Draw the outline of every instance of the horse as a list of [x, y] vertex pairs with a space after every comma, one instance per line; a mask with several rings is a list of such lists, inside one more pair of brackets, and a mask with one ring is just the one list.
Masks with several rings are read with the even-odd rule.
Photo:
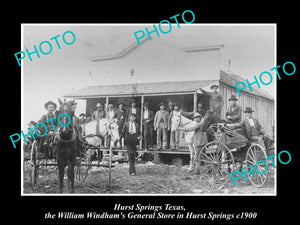
[[[174, 114], [171, 122], [171, 132], [177, 130], [179, 127], [183, 129], [188, 128], [193, 126], [198, 122], [194, 121], [193, 121], [187, 118], [182, 115], [178, 115]], [[190, 132], [183, 131], [184, 133], [184, 137], [189, 149], [190, 153], [190, 170], [192, 169], [194, 164], [194, 160], [196, 153], [195, 147], [193, 144], [193, 140], [195, 132], [196, 131], [188, 131]]]
[[57, 122], [57, 130], [55, 138], [55, 144], [57, 160], [58, 171], [59, 181], [59, 192], [63, 193], [64, 182], [63, 181], [64, 177], [64, 173], [65, 167], [68, 167], [67, 172], [67, 176], [68, 192], [73, 193], [75, 192], [74, 185], [74, 169], [76, 162], [76, 155], [80, 150], [80, 144], [78, 136], [74, 127], [73, 119], [74, 113], [72, 106], [75, 100], [67, 102], [62, 102], [58, 97], [58, 101], [60, 105], [58, 113], [59, 116], [56, 118]]
[[[101, 142], [101, 140], [106, 138], [107, 136], [111, 141], [115, 142], [119, 140], [120, 138], [119, 134], [118, 129], [117, 119], [114, 119], [110, 120], [105, 118], [99, 120], [91, 121], [87, 123], [82, 125], [82, 134], [85, 138], [85, 141], [90, 145], [96, 147], [100, 146]], [[95, 154], [95, 150], [89, 149], [87, 153], [89, 158], [90, 157]]]

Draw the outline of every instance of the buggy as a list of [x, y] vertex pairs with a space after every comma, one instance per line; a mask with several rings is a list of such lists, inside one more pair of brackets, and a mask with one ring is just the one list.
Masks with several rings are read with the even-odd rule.
[[[225, 123], [213, 124], [210, 128], [214, 133], [214, 140], [205, 145], [196, 156], [196, 160], [199, 166], [200, 173], [203, 178], [218, 185], [223, 185], [231, 179], [230, 173], [237, 170], [236, 162], [239, 162], [240, 166], [239, 170], [245, 167], [244, 171], [247, 176], [245, 179], [250, 181], [255, 187], [261, 187], [266, 183], [268, 175], [268, 169], [267, 165], [258, 161], [266, 159], [268, 155], [274, 148], [272, 139], [272, 145], [270, 148], [266, 149], [259, 144], [250, 142], [245, 136], [244, 131], [241, 129], [236, 130], [232, 129]], [[249, 171], [250, 165], [252, 166], [255, 175]], [[259, 173], [254, 169], [256, 167]]]

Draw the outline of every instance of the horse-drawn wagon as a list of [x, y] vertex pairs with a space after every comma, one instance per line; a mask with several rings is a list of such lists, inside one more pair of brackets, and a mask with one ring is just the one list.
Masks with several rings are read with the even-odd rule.
[[[215, 184], [219, 184], [221, 185], [231, 180], [230, 173], [238, 169], [236, 164], [238, 161], [240, 165], [239, 170], [243, 169], [246, 175], [245, 179], [250, 181], [253, 186], [262, 187], [267, 180], [268, 174], [268, 169], [267, 164], [261, 162], [266, 160], [269, 152], [274, 149], [274, 145], [267, 149], [258, 143], [251, 143], [246, 137], [241, 134], [243, 132], [231, 128], [225, 123], [215, 123], [210, 128], [213, 132], [214, 139], [204, 146], [196, 157], [196, 160], [199, 166], [200, 173], [204, 179], [212, 180]], [[252, 167], [252, 171], [250, 171], [250, 166]]]
[[[245, 179], [250, 181], [255, 187], [262, 187], [265, 183], [267, 179], [267, 173], [268, 169], [266, 164], [259, 162], [266, 159], [270, 151], [274, 149], [273, 140], [265, 135], [266, 138], [270, 140], [272, 146], [267, 149], [263, 146], [257, 143], [252, 143], [247, 139], [243, 128], [235, 129], [230, 125], [222, 120], [216, 120], [209, 111], [207, 112], [202, 121], [201, 130], [206, 132], [208, 141], [200, 150], [196, 151], [193, 141], [195, 131], [186, 131], [191, 127], [195, 126], [195, 121], [192, 121], [182, 115], [176, 116], [173, 122], [174, 128], [183, 130], [185, 135], [185, 141], [187, 142], [190, 152], [190, 165], [192, 169], [195, 164], [203, 178], [216, 185], [222, 185], [232, 179], [231, 178], [230, 173], [237, 170], [236, 162], [239, 162], [240, 166], [240, 170], [245, 167], [244, 173], [249, 176]], [[255, 170], [255, 175], [251, 172], [249, 172], [250, 164], [252, 168], [257, 168], [258, 172]]]
[[[52, 142], [47, 145], [43, 144], [42, 150], [40, 145], [41, 139], [37, 138], [28, 142], [24, 148], [24, 169], [30, 170], [30, 180], [32, 188], [36, 187], [39, 179], [43, 179], [53, 171], [58, 172], [60, 180], [60, 191], [61, 193], [65, 167], [68, 167], [67, 173], [68, 177], [68, 191], [74, 192], [74, 180], [77, 185], [82, 184], [86, 179], [88, 177], [89, 171], [92, 167], [109, 167], [109, 185], [110, 187], [110, 182], [112, 162], [111, 163], [112, 153], [112, 149], [109, 150], [110, 154], [110, 159], [108, 164], [102, 162], [102, 153], [103, 149], [100, 149], [100, 140], [105, 136], [114, 141], [119, 140], [118, 126], [115, 120], [108, 120], [104, 119], [99, 121], [92, 121], [84, 125], [83, 140], [79, 140], [78, 130], [72, 122], [67, 131], [71, 134], [69, 139], [64, 139], [61, 134], [61, 126], [53, 135]], [[60, 108], [68, 109], [68, 103], [60, 103], [66, 106]], [[72, 112], [65, 111], [72, 119]]]

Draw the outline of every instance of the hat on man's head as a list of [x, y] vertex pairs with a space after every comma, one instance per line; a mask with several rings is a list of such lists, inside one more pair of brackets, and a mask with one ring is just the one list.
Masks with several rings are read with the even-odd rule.
[[218, 85], [217, 84], [213, 84], [213, 86], [212, 84], [210, 88], [213, 89], [213, 87], [219, 88], [218, 87]]
[[44, 107], [47, 109], [48, 106], [52, 104], [56, 110], [57, 106], [55, 102], [54, 104], [54, 102], [50, 100], [44, 104]]
[[245, 109], [244, 113], [250, 113], [255, 112], [250, 108], [252, 107], [246, 107], [246, 111]]
[[78, 115], [80, 116], [78, 117], [85, 116], [87, 115], [83, 113], [82, 113]]
[[174, 103], [171, 101], [169, 101], [168, 105], [170, 106], [174, 106]]
[[96, 108], [95, 106], [96, 109], [102, 106], [101, 103], [97, 103]]
[[122, 102], [120, 102], [119, 101], [118, 106], [121, 105], [125, 106], [126, 105]]
[[232, 95], [230, 99], [228, 100], [231, 101], [237, 101], [238, 100], [235, 95]]
[[194, 114], [193, 119], [198, 117], [201, 118], [202, 118], [201, 114], [197, 112], [195, 113]]
[[130, 113], [129, 116], [134, 116], [136, 119], [136, 114], [134, 113]]
[[133, 102], [136, 103], [135, 99], [131, 99], [130, 102], [131, 105]]
[[158, 108], [159, 107], [162, 105], [166, 106], [165, 105], [162, 101], [161, 103], [158, 104]]

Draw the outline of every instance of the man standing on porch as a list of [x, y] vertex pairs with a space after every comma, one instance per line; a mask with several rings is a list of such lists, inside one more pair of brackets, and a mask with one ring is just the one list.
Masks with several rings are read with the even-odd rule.
[[[119, 129], [118, 127], [119, 131], [119, 135], [121, 136], [121, 134], [123, 127], [125, 123], [126, 114], [126, 110], [124, 108], [124, 102], [123, 104], [122, 102], [118, 104], [118, 110], [116, 110], [115, 115], [116, 113], [117, 122]], [[118, 141], [117, 146], [120, 148], [124, 148], [124, 139], [122, 138]]]
[[130, 121], [129, 120], [129, 115], [132, 113], [136, 115], [136, 122], [140, 123], [140, 119], [141, 115], [140, 115], [141, 113], [140, 108], [136, 106], [136, 103], [134, 99], [130, 102], [130, 104], [131, 106], [128, 108], [126, 116], [126, 122]]
[[143, 120], [144, 140], [145, 150], [149, 150], [148, 149], [152, 150], [153, 148], [153, 140], [154, 132], [153, 128], [154, 112], [151, 110], [149, 110], [149, 103], [147, 102], [144, 103]]
[[105, 118], [105, 112], [103, 108], [103, 105], [101, 103], [97, 103], [96, 107], [94, 108], [97, 109], [93, 112], [92, 116], [92, 120], [100, 121], [98, 120]]
[[[171, 101], [169, 101], [168, 106], [166, 110], [169, 114], [169, 117], [171, 113], [174, 109], [174, 103]], [[170, 129], [167, 129], [167, 149], [170, 149], [171, 148], [170, 141], [171, 133]], [[169, 122], [168, 123], [169, 125]]]
[[218, 91], [218, 85], [214, 84], [210, 86], [212, 87], [210, 88], [214, 91], [212, 92], [208, 92], [201, 88], [199, 89], [204, 93], [202, 94], [209, 95], [210, 97], [210, 101], [209, 103], [210, 111], [213, 112], [214, 116], [218, 119], [221, 119], [221, 111], [224, 104], [223, 98], [221, 94]]
[[165, 104], [162, 102], [158, 105], [160, 108], [160, 110], [156, 112], [154, 119], [154, 130], [156, 131], [157, 135], [157, 150], [160, 150], [162, 147], [162, 150], [166, 150], [168, 146], [168, 136], [167, 132], [168, 124], [169, 113], [167, 112], [165, 108]]
[[174, 116], [182, 116], [180, 115], [187, 117], [189, 116], [189, 113], [185, 112], [181, 110], [181, 106], [177, 103], [174, 103], [174, 110], [170, 113], [168, 121], [168, 130], [171, 130], [170, 137], [170, 144], [171, 150], [179, 150], [180, 131], [181, 130], [175, 129], [177, 130], [173, 129], [172, 125], [172, 121]]
[[[109, 119], [107, 120], [112, 121], [115, 117], [116, 119], [116, 115], [113, 103], [111, 102], [109, 102], [107, 106], [107, 108], [105, 114], [106, 119]], [[105, 137], [105, 147], [113, 146], [111, 147], [114, 148], [115, 148], [115, 144], [112, 140], [109, 144], [109, 138], [107, 137]]]

